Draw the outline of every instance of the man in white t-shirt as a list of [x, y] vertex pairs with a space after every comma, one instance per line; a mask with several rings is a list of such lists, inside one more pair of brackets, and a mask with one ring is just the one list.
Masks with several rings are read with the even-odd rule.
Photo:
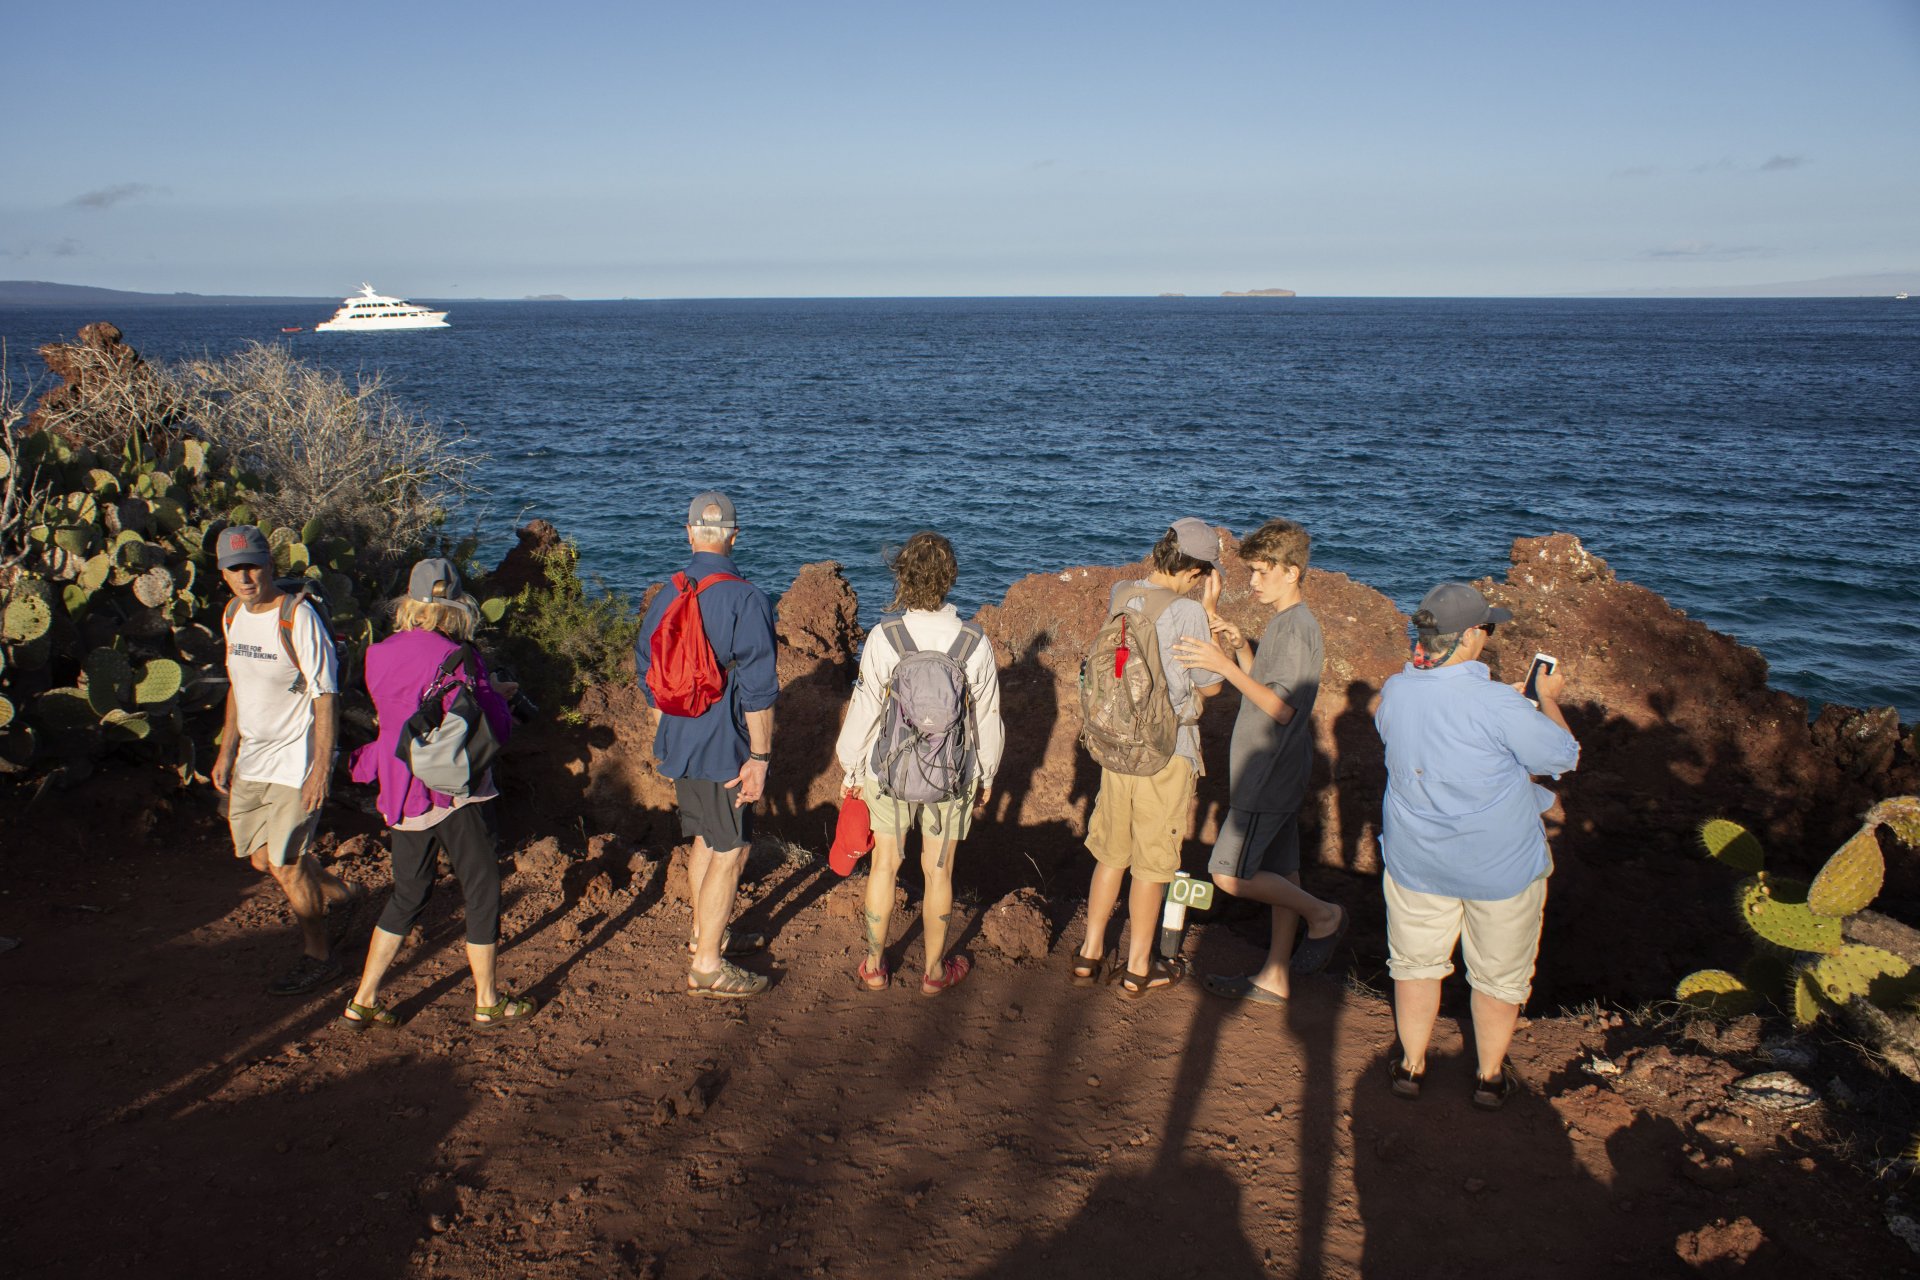
[[258, 527], [234, 526], [218, 533], [216, 562], [234, 598], [226, 617], [226, 667], [230, 686], [220, 749], [210, 777], [216, 790], [226, 797], [235, 854], [278, 880], [301, 927], [303, 958], [267, 988], [271, 994], [298, 995], [339, 977], [343, 966], [332, 955], [325, 920], [328, 903], [343, 903], [357, 896], [342, 880], [321, 868], [309, 847], [327, 796], [336, 739], [336, 661], [333, 643], [315, 609], [303, 600], [286, 596], [275, 584], [270, 546]]

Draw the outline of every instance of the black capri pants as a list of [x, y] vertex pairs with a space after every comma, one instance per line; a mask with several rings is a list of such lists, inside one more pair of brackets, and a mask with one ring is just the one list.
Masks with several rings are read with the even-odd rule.
[[481, 802], [458, 807], [435, 826], [421, 831], [389, 830], [394, 890], [379, 920], [379, 928], [403, 938], [408, 935], [431, 897], [436, 867], [435, 847], [444, 849], [463, 893], [467, 943], [482, 946], [496, 944], [499, 935], [500, 874], [494, 838], [488, 827]]

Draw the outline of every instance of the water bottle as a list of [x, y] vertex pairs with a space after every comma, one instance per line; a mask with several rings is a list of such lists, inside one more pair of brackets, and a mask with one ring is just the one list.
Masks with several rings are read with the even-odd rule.
[[[1175, 893], [1171, 884], [1163, 908], [1158, 944], [1160, 956], [1169, 959], [1176, 959], [1180, 954], [1183, 942], [1187, 911], [1185, 892]], [[1175, 885], [1191, 879], [1189, 873], [1180, 871], [1176, 873]]]

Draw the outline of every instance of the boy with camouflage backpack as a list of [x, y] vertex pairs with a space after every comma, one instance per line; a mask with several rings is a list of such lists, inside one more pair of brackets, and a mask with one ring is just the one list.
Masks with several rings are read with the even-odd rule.
[[859, 677], [836, 747], [848, 792], [858, 792], [870, 807], [874, 836], [865, 907], [867, 953], [854, 975], [862, 989], [882, 991], [891, 983], [885, 956], [897, 874], [908, 835], [917, 824], [922, 832], [924, 962], [920, 993], [933, 997], [961, 981], [971, 969], [966, 956], [946, 956], [953, 895], [953, 854], [987, 804], [1004, 745], [996, 664], [990, 643], [977, 624], [963, 621], [945, 598], [958, 575], [952, 544], [940, 534], [925, 530], [913, 536], [891, 561], [897, 589], [883, 622], [870, 633], [861, 654]]
[[[1180, 867], [1181, 846], [1189, 830], [1196, 778], [1202, 773], [1197, 722], [1204, 701], [1222, 686], [1219, 674], [1187, 670], [1171, 656], [1179, 640], [1205, 640], [1220, 590], [1218, 534], [1203, 521], [1185, 517], [1173, 523], [1153, 548], [1148, 579], [1117, 583], [1110, 598], [1107, 623], [1097, 635], [1082, 672], [1083, 740], [1102, 769], [1101, 782], [1085, 841], [1096, 862], [1089, 891], [1086, 933], [1071, 970], [1075, 985], [1092, 985], [1105, 969], [1106, 929], [1129, 871], [1134, 879], [1128, 895], [1128, 956], [1118, 978], [1124, 995], [1134, 998], [1175, 985], [1183, 975], [1176, 964], [1153, 955], [1165, 888]], [[1195, 585], [1203, 588], [1199, 602], [1188, 597]]]

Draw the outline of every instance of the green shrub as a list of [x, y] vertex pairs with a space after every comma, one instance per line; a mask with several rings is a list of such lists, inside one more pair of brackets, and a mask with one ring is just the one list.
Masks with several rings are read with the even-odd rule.
[[640, 620], [633, 601], [623, 593], [608, 590], [597, 576], [590, 585], [578, 574], [579, 550], [573, 542], [562, 542], [540, 555], [546, 584], [528, 587], [510, 602], [502, 624], [501, 654], [531, 697], [544, 709], [563, 711], [575, 705], [581, 692], [591, 684], [629, 680], [628, 660], [638, 636]]

